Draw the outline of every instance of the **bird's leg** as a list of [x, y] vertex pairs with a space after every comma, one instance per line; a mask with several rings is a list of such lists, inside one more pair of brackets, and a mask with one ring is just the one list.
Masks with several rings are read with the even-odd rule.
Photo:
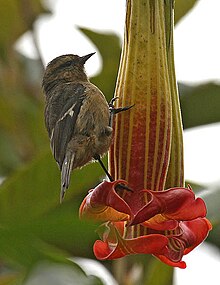
[[94, 159], [98, 161], [101, 167], [111, 182], [115, 181], [114, 180], [108, 171], [101, 159], [100, 155], [96, 154], [94, 157]]
[[126, 111], [133, 107], [134, 105], [122, 107], [115, 108], [114, 103], [119, 97], [114, 97], [114, 99], [113, 97], [109, 103], [109, 109], [110, 113], [109, 126], [112, 127], [113, 123], [113, 119], [114, 115], [121, 112]]
[[[134, 105], [123, 107], [115, 108], [114, 103], [119, 97], [113, 97], [109, 103], [110, 118], [109, 119], [109, 125], [112, 129], [113, 123], [113, 118], [115, 114], [128, 110], [134, 106]], [[97, 160], [100, 164], [104, 171], [108, 177], [110, 181], [114, 181], [114, 180], [105, 167], [99, 156], [99, 158]], [[134, 191], [127, 186], [122, 184], [118, 184], [117, 187], [123, 189], [124, 189], [130, 192], [132, 192]]]
[[[101, 159], [100, 155], [96, 154], [94, 157], [95, 160], [97, 160], [107, 176], [112, 183], [114, 180], [108, 171]], [[116, 187], [126, 190], [130, 192], [132, 192], [134, 191], [127, 186], [122, 184], [118, 184]]]

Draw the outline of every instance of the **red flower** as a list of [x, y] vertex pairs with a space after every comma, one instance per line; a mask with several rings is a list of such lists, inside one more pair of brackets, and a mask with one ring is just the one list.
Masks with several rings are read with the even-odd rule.
[[113, 259], [122, 257], [128, 254], [149, 253], [154, 255], [164, 262], [170, 265], [185, 268], [185, 263], [181, 261], [183, 255], [189, 252], [205, 239], [211, 227], [209, 221], [205, 218], [206, 212], [206, 208], [203, 200], [199, 198], [195, 199], [195, 195], [190, 188], [173, 188], [163, 191], [154, 191], [146, 190], [122, 193], [117, 186], [122, 183], [126, 184], [126, 181], [118, 180], [120, 181], [110, 182], [105, 181], [98, 185], [95, 189], [91, 190], [81, 205], [80, 212], [81, 217], [88, 217], [103, 221], [110, 221], [103, 225], [105, 229], [101, 236], [102, 240], [96, 241], [94, 245], [94, 253], [98, 259]]

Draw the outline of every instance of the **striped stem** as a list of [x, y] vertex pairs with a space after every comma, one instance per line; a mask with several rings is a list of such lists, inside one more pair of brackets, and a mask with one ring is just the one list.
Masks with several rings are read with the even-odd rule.
[[118, 105], [124, 106], [136, 104], [130, 111], [119, 114], [115, 121], [115, 128], [114, 140], [110, 152], [110, 171], [114, 179], [125, 179], [137, 191], [145, 188], [157, 191], [164, 189], [170, 155], [172, 128], [171, 93], [167, 57], [167, 49], [165, 29], [165, 6], [164, 1], [158, 0], [127, 0], [127, 9], [125, 31], [125, 37], [122, 54], [115, 95], [119, 97]]

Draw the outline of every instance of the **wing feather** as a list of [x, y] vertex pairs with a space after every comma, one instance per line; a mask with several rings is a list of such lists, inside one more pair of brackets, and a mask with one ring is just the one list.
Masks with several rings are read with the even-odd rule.
[[65, 195], [66, 189], [68, 189], [70, 181], [70, 176], [75, 156], [74, 153], [71, 152], [66, 155], [64, 161], [62, 165], [61, 176], [61, 185], [60, 198], [60, 202], [62, 202]]
[[68, 143], [72, 139], [77, 118], [86, 95], [84, 92], [86, 89], [81, 87], [84, 85], [78, 84], [78, 89], [76, 85], [70, 86], [68, 92], [72, 92], [72, 96], [68, 97], [59, 115], [56, 120], [56, 122], [53, 129], [52, 128], [50, 139], [52, 151], [55, 159], [59, 165], [61, 171], [63, 162], [64, 161]]

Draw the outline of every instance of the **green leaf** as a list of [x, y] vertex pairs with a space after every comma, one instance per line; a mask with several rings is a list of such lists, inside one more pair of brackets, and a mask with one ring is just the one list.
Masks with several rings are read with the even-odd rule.
[[189, 128], [202, 125], [218, 122], [220, 121], [220, 85], [211, 82], [206, 84], [195, 86], [190, 86], [182, 84], [179, 84], [180, 100], [182, 112], [183, 122], [184, 128]]
[[[48, 145], [48, 149], [32, 162], [28, 164], [23, 168], [14, 173], [14, 175], [5, 181], [5, 183], [1, 186], [0, 199], [0, 219], [1, 223], [5, 223], [12, 222], [16, 223], [18, 218], [23, 222], [27, 222], [40, 215], [47, 213], [49, 209], [53, 209], [56, 207], [60, 207], [59, 201], [60, 183], [60, 173]], [[98, 163], [93, 163], [80, 170], [75, 170], [72, 175], [70, 188], [67, 192], [65, 199], [66, 201], [81, 193], [84, 195], [93, 187], [97, 185], [98, 181], [103, 177], [103, 172]]]
[[212, 185], [198, 193], [198, 196], [202, 198], [205, 202], [207, 207], [207, 218], [211, 221], [213, 228], [210, 232], [208, 237], [208, 241], [211, 242], [220, 248], [220, 238], [219, 240], [220, 232], [220, 214], [219, 216], [220, 210], [220, 189], [219, 185]]
[[23, 278], [20, 273], [19, 275], [18, 272], [5, 271], [7, 272], [2, 272], [0, 278], [0, 285], [13, 285], [17, 284], [16, 285], [20, 284], [20, 280], [24, 279]]
[[198, 0], [176, 0], [175, 3], [175, 15], [174, 20], [175, 18], [175, 24], [183, 17], [193, 8], [197, 1]]
[[[1, 130], [0, 133], [0, 138], [1, 136], [0, 143], [0, 155], [1, 159], [0, 170], [0, 176], [4, 176], [5, 175], [11, 171], [17, 168], [20, 163], [20, 159], [15, 146], [13, 142], [7, 133], [6, 134], [4, 130]], [[1, 114], [0, 116], [1, 118]]]
[[40, 0], [22, 1], [15, 0], [11, 0], [3, 1], [5, 0], [0, 0], [0, 8], [1, 6], [0, 13], [1, 24], [0, 35], [0, 58], [7, 59], [7, 50], [18, 38], [20, 36], [25, 32], [31, 28], [38, 15], [43, 12], [48, 12], [43, 7]]
[[[13, 263], [28, 267], [43, 259], [50, 258], [50, 248], [61, 249], [61, 256], [65, 257], [68, 252], [76, 256], [85, 256], [93, 257], [92, 248], [92, 244], [97, 237], [95, 230], [97, 226], [90, 221], [80, 221], [78, 215], [78, 208], [88, 190], [95, 186], [99, 182], [103, 172], [97, 163], [91, 164], [73, 173], [71, 186], [62, 205], [59, 202], [60, 180], [60, 173], [50, 151], [48, 150], [42, 153], [40, 157], [35, 160], [16, 172], [1, 186], [0, 197], [0, 246], [1, 258], [9, 263]], [[47, 247], [49, 250], [44, 250]]]
[[[8, 174], [24, 161], [26, 162], [29, 160], [46, 145], [48, 145], [48, 137], [45, 128], [43, 118], [43, 96], [41, 96], [41, 91], [40, 84], [36, 84], [36, 82], [30, 82], [29, 78], [25, 74], [28, 72], [27, 67], [27, 61], [20, 57], [16, 57], [17, 61], [12, 60], [10, 64], [4, 65], [2, 66], [0, 84], [1, 91], [0, 102], [0, 136], [1, 140], [0, 147], [0, 155], [1, 159], [0, 172], [0, 176], [4, 176]], [[31, 73], [35, 74], [35, 69], [33, 66]], [[9, 75], [13, 69], [13, 76]], [[38, 74], [38, 80], [40, 80], [39, 73]]]
[[220, 189], [219, 185], [217, 186], [212, 186], [206, 187], [206, 189], [199, 192], [198, 195], [198, 196], [203, 198], [206, 204], [208, 212], [207, 215], [208, 219], [210, 219], [214, 226], [216, 225], [220, 225], [220, 218], [219, 214], [220, 210]]
[[206, 189], [207, 187], [207, 186], [200, 183], [195, 183], [197, 182], [186, 180], [188, 181], [185, 181], [186, 188], [189, 184], [190, 186], [193, 190], [194, 193], [198, 193]]
[[146, 285], [150, 284], [151, 285], [159, 285], [157, 284], [164, 285], [169, 285], [173, 283], [173, 268], [170, 266], [169, 266], [154, 258], [151, 258], [151, 261], [148, 265], [147, 274], [145, 274], [145, 279], [143, 284]]

